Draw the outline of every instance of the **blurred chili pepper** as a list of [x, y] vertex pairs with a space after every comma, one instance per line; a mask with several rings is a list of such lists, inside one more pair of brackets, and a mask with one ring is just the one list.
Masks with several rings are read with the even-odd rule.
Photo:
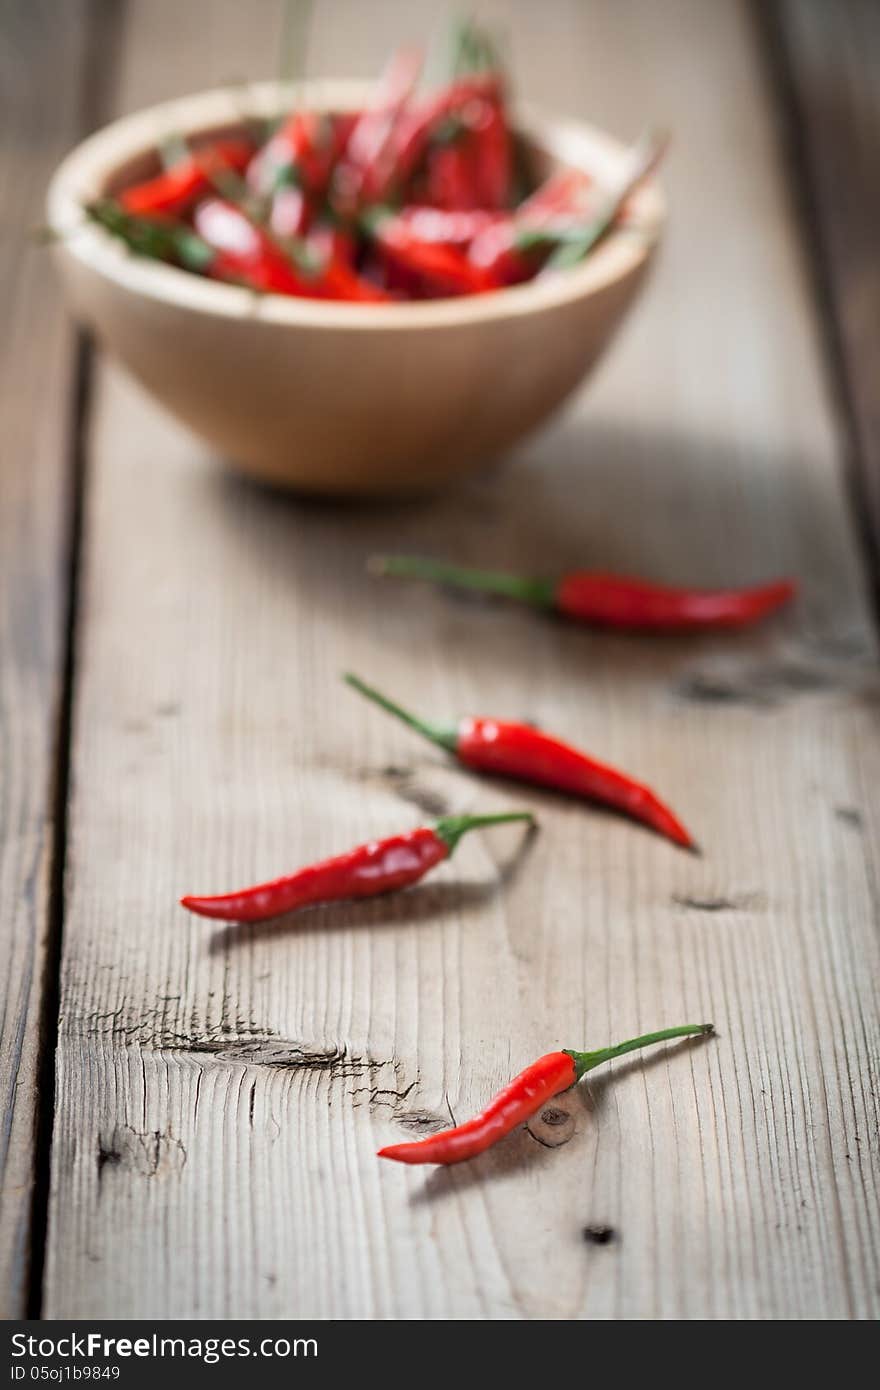
[[675, 588], [632, 578], [589, 572], [572, 572], [557, 581], [472, 569], [421, 557], [374, 557], [369, 566], [375, 573], [421, 579], [500, 595], [541, 608], [554, 609], [579, 621], [624, 629], [659, 631], [676, 631], [744, 626], [759, 620], [789, 602], [797, 591], [793, 580], [780, 580], [750, 588], [712, 591]]
[[545, 1055], [529, 1066], [494, 1097], [480, 1114], [463, 1124], [431, 1135], [424, 1139], [386, 1146], [378, 1151], [378, 1156], [407, 1164], [429, 1164], [451, 1165], [474, 1157], [488, 1149], [540, 1110], [554, 1096], [576, 1084], [587, 1072], [604, 1063], [634, 1050], [661, 1042], [696, 1035], [711, 1035], [714, 1031], [714, 1025], [707, 1023], [666, 1029], [631, 1039], [618, 1045], [590, 1052], [565, 1050]]
[[436, 208], [452, 212], [473, 210], [481, 206], [476, 180], [476, 169], [474, 152], [467, 135], [462, 135], [456, 141], [442, 145], [430, 151], [426, 172], [426, 191], [428, 202]]
[[199, 915], [220, 920], [252, 922], [270, 919], [309, 905], [374, 896], [411, 885], [452, 854], [463, 835], [474, 829], [512, 822], [534, 823], [534, 817], [526, 811], [483, 815], [467, 815], [443, 818], [432, 827], [421, 827], [405, 833], [363, 845], [347, 853], [316, 863], [285, 877], [228, 894], [207, 897], [187, 895], [180, 900], [182, 906]]
[[645, 824], [682, 847], [695, 849], [694, 841], [681, 822], [650, 788], [530, 725], [480, 717], [465, 717], [452, 726], [440, 726], [421, 720], [352, 674], [345, 674], [347, 684], [470, 768], [486, 773], [513, 778], [604, 803]]
[[360, 202], [377, 200], [382, 167], [399, 118], [420, 76], [423, 60], [421, 50], [402, 48], [394, 53], [380, 80], [373, 104], [358, 116], [351, 129], [344, 148], [344, 154], [334, 174], [335, 198], [344, 211], [352, 212]]
[[478, 108], [480, 115], [475, 127], [477, 206], [497, 210], [509, 207], [513, 161], [512, 144], [504, 107], [498, 96], [494, 100], [480, 102]]
[[453, 83], [417, 104], [412, 104], [400, 113], [381, 159], [377, 161], [370, 187], [371, 200], [378, 202], [387, 199], [394, 190], [404, 188], [412, 177], [427, 151], [433, 136], [442, 135], [443, 124], [472, 98], [493, 96], [497, 85], [496, 76], [487, 74], [476, 74]]
[[494, 44], [488, 32], [469, 21], [459, 27], [453, 64], [457, 78], [479, 76], [484, 82], [482, 94], [471, 96], [458, 112], [458, 118], [468, 131], [472, 171], [471, 186], [474, 199], [473, 206], [494, 210], [504, 209], [509, 205], [513, 168], [512, 142], [507, 120], [503, 72]]
[[425, 242], [439, 242], [465, 250], [474, 239], [490, 228], [506, 220], [506, 214], [499, 212], [480, 209], [461, 211], [447, 211], [431, 205], [406, 205], [397, 211], [396, 217], [404, 223], [417, 240]]
[[422, 242], [415, 237], [405, 223], [383, 209], [370, 214], [368, 221], [371, 233], [380, 252], [388, 259], [416, 278], [427, 292], [436, 296], [480, 293], [493, 288], [492, 280], [483, 270], [470, 264], [464, 254], [457, 248], [440, 243]]
[[341, 149], [338, 127], [329, 113], [297, 110], [291, 114], [248, 165], [247, 180], [253, 191], [262, 195], [270, 195], [286, 184], [295, 184], [312, 194], [323, 194]]
[[[236, 205], [213, 198], [199, 205], [194, 215], [194, 227], [207, 243], [220, 253], [218, 260], [208, 268], [208, 274], [217, 278], [234, 279], [238, 270], [245, 274], [247, 283], [263, 290], [303, 297], [340, 300], [379, 302], [389, 298], [385, 292], [361, 279], [349, 266], [331, 257], [323, 261], [310, 255], [308, 244], [291, 241], [279, 245]], [[295, 258], [297, 251], [300, 259], [299, 265]]]
[[196, 232], [219, 254], [207, 273], [215, 278], [236, 279], [240, 277], [247, 285], [265, 291], [307, 297], [322, 297], [318, 281], [301, 272], [261, 226], [257, 226], [237, 205], [215, 198], [206, 200], [196, 208], [193, 219]]
[[623, 213], [629, 200], [656, 171], [668, 148], [669, 138], [665, 131], [645, 134], [633, 148], [628, 169], [616, 190], [606, 197], [587, 225], [567, 238], [546, 264], [545, 271], [555, 271], [567, 268], [581, 261], [612, 228]]
[[253, 145], [250, 141], [229, 139], [197, 149], [154, 178], [125, 189], [119, 194], [118, 203], [125, 213], [140, 216], [162, 214], [172, 216], [180, 216], [187, 212], [198, 199], [211, 191], [213, 177], [225, 170], [240, 174], [246, 167], [253, 153]]
[[555, 172], [511, 214], [496, 221], [476, 234], [469, 249], [469, 260], [486, 271], [498, 285], [513, 285], [527, 281], [558, 242], [558, 228], [582, 225], [585, 212], [585, 196], [590, 187], [589, 177], [582, 170], [566, 169]]

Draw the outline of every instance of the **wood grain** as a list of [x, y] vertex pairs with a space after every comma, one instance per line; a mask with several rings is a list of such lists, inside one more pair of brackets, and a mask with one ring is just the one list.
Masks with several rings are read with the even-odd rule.
[[802, 159], [807, 182], [807, 204], [818, 245], [821, 274], [830, 299], [836, 342], [842, 356], [844, 391], [854, 433], [854, 466], [858, 473], [858, 497], [872, 538], [875, 582], [880, 584], [880, 404], [877, 387], [880, 376], [880, 265], [877, 254], [877, 228], [880, 223], [880, 184], [876, 172], [880, 145], [880, 8], [870, 0], [846, 0], [831, 6], [819, 0], [780, 0], [767, 11], [774, 24], [794, 103], [794, 143]]
[[0, 1318], [23, 1317], [26, 1303], [43, 1001], [46, 987], [50, 870], [53, 842], [53, 781], [66, 626], [68, 541], [72, 499], [69, 442], [75, 360], [75, 344], [49, 270], [46, 250], [36, 245], [32, 234], [42, 221], [45, 186], [52, 168], [76, 137], [80, 122], [87, 5], [76, 0], [62, 8], [42, 1], [8, 0], [0, 7], [0, 92], [0, 184], [3, 194], [0, 216], [0, 319], [4, 325], [0, 353], [0, 416], [4, 425], [0, 475], [0, 941]]
[[[738, 3], [613, 3], [510, 6], [512, 63], [527, 96], [633, 136], [647, 120], [668, 120], [678, 142], [668, 177], [673, 218], [660, 269], [612, 356], [573, 410], [508, 463], [433, 501], [368, 510], [299, 502], [237, 482], [107, 365], [93, 413], [46, 1303], [56, 1317], [868, 1318], [878, 1312], [877, 1066], [878, 670], [814, 320], [747, 13]], [[757, 632], [699, 641], [632, 641], [580, 631], [517, 610], [364, 578], [364, 556], [377, 549], [424, 550], [528, 570], [585, 563], [710, 584], [798, 573], [805, 592], [794, 611]], [[373, 678], [430, 715], [472, 710], [530, 717], [652, 781], [698, 832], [706, 854], [698, 860], [605, 813], [460, 774], [339, 685], [344, 667]], [[221, 890], [417, 821], [428, 810], [509, 807], [525, 801], [539, 808], [542, 828], [531, 844], [508, 832], [471, 837], [429, 883], [397, 898], [315, 912], [268, 929], [218, 929], [182, 916], [179, 892]], [[472, 1111], [514, 1071], [550, 1046], [599, 1046], [644, 1028], [714, 1018], [720, 1037], [617, 1065], [557, 1103], [571, 1114], [569, 1142], [547, 1148], [525, 1130], [466, 1168], [428, 1174], [378, 1164], [376, 1145]], [[154, 3], [132, 8], [118, 106], [268, 67], [273, 37], [234, 4], [178, 8]], [[417, 33], [443, 7], [319, 5], [311, 61], [327, 71], [375, 66], [394, 32]], [[619, 1239], [597, 1246], [583, 1235], [596, 1222], [613, 1227]]]

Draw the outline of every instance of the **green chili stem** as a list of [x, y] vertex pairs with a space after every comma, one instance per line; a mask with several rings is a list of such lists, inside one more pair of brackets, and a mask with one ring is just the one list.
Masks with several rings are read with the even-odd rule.
[[617, 1045], [592, 1052], [580, 1052], [564, 1049], [575, 1064], [577, 1081], [588, 1071], [603, 1063], [626, 1053], [655, 1043], [692, 1035], [706, 1035], [714, 1032], [714, 1025], [710, 1023], [695, 1025], [685, 1025], [640, 1036]]
[[349, 685], [381, 708], [388, 712], [430, 741], [447, 751], [455, 752], [457, 747], [458, 733], [454, 727], [435, 725], [421, 720], [352, 673], [345, 673], [343, 678]]
[[442, 818], [435, 823], [434, 828], [436, 835], [446, 843], [451, 855], [462, 836], [472, 829], [513, 822], [527, 822], [531, 827], [536, 823], [534, 815], [530, 812], [512, 812], [481, 815], [465, 815]]
[[137, 254], [157, 260], [176, 263], [196, 272], [205, 270], [215, 258], [215, 252], [202, 238], [182, 224], [164, 223], [155, 219], [129, 214], [113, 199], [100, 199], [84, 207], [85, 216], [119, 238]]
[[552, 580], [523, 577], [507, 573], [468, 568], [424, 557], [398, 556], [374, 556], [369, 563], [370, 570], [378, 574], [421, 579], [452, 586], [497, 594], [539, 607], [551, 609], [554, 605], [555, 586]]

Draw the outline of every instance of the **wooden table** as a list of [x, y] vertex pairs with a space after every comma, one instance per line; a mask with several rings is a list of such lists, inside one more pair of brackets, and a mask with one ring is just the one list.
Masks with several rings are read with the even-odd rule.
[[[880, 516], [880, 260], [877, 255], [880, 10], [869, 0], [774, 0], [753, 9], [734, 0], [604, 0], [480, 5], [478, 14], [509, 19], [513, 68], [526, 97], [632, 137], [651, 119], [673, 126], [670, 229], [656, 276], [607, 361], [573, 408], [508, 462], [435, 500], [358, 510], [281, 498], [236, 481], [69, 327], [45, 253], [26, 245], [51, 167], [82, 133], [118, 113], [192, 89], [274, 71], [281, 13], [275, 4], [13, 0], [4, 7], [3, 221], [11, 232], [0, 282], [4, 357], [0, 596], [0, 992], [0, 1174], [0, 1312], [54, 1317], [865, 1318], [878, 1315], [878, 957], [880, 706], [873, 588]], [[533, 717], [658, 785], [700, 835], [706, 854], [697, 860], [603, 812], [536, 795], [543, 831], [523, 852], [513, 831], [470, 838], [451, 867], [406, 896], [324, 912], [267, 930], [214, 930], [177, 909], [178, 892], [244, 882], [414, 822], [428, 810], [515, 805], [523, 794], [461, 775], [339, 685], [349, 666], [429, 713], [482, 710]], [[367, 583], [363, 556], [380, 548], [423, 550], [527, 570], [585, 564], [713, 585], [797, 573], [804, 595], [791, 613], [741, 636], [660, 642], [599, 635], [413, 586]], [[524, 1131], [467, 1168], [432, 1174], [376, 1163], [374, 1148], [436, 1119], [466, 1116], [519, 1066], [551, 1046], [597, 1046], [644, 1029], [709, 1017], [720, 1036], [616, 1066], [559, 1102], [570, 1115], [555, 1149]], [[397, 32], [420, 37], [446, 6], [339, 1], [315, 7], [310, 70], [373, 73]], [[614, 1228], [606, 1245], [584, 1238], [594, 1224]]]

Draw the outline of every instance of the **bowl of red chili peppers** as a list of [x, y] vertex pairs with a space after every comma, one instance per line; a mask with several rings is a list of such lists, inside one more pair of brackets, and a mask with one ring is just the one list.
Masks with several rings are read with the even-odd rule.
[[663, 218], [662, 197], [653, 177], [663, 143], [649, 136], [630, 149], [587, 125], [512, 110], [507, 81], [487, 39], [469, 28], [446, 84], [425, 90], [420, 53], [406, 48], [395, 52], [377, 83], [263, 83], [193, 95], [121, 119], [83, 142], [61, 165], [50, 186], [47, 205], [58, 258], [74, 312], [149, 391], [226, 460], [258, 478], [312, 492], [363, 494], [429, 489], [499, 454], [546, 419], [582, 381], [623, 319], [655, 250]]

